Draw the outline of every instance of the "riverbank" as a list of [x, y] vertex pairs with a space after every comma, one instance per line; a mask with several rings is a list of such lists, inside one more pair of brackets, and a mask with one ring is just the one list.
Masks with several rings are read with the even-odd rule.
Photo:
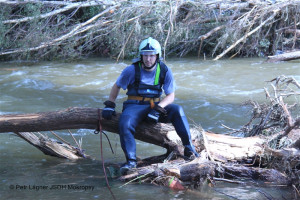
[[254, 0], [233, 2], [228, 0], [220, 2], [215, 0], [207, 1], [166, 1], [162, 0], [141, 2], [137, 1], [84, 1], [80, 2], [66, 1], [35, 1], [5, 1], [0, 3], [3, 8], [0, 13], [0, 60], [14, 60], [18, 59], [45, 60], [65, 59], [70, 60], [87, 57], [94, 55], [113, 58], [118, 61], [124, 58], [132, 58], [137, 56], [137, 48], [141, 40], [149, 36], [156, 38], [161, 43], [164, 57], [172, 55], [179, 57], [190, 55], [197, 57], [219, 59], [223, 57], [264, 57], [282, 52], [299, 49], [299, 29], [297, 24], [300, 20], [299, 10], [300, 2], [295, 0], [286, 2], [282, 0], [270, 1], [265, 0], [259, 1]]

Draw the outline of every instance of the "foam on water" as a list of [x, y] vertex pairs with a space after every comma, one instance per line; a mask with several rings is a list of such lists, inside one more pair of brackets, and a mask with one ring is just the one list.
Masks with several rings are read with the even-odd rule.
[[26, 74], [26, 72], [24, 71], [14, 71], [9, 75], [12, 76], [22, 76]]
[[20, 81], [15, 82], [16, 86], [16, 87], [21, 88], [30, 88], [36, 90], [43, 90], [54, 89], [55, 85], [51, 82], [46, 80], [41, 80], [27, 79], [27, 78]]

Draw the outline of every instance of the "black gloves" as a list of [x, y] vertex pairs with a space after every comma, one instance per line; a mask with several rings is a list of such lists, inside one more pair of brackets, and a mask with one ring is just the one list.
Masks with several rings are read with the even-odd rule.
[[116, 116], [115, 110], [116, 104], [113, 102], [108, 100], [104, 102], [105, 107], [102, 112], [102, 116], [103, 118], [108, 120], [112, 119], [112, 115]]
[[165, 116], [167, 115], [167, 111], [165, 109], [158, 105], [155, 105], [153, 109], [151, 110], [147, 116], [147, 121], [157, 123], [159, 119], [160, 116], [163, 115], [161, 116]]

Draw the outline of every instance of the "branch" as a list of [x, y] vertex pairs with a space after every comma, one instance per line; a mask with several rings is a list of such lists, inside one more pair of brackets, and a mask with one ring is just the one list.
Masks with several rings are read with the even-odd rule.
[[225, 25], [221, 25], [221, 26], [216, 27], [211, 30], [205, 34], [198, 37], [198, 39], [202, 40], [201, 41], [198, 52], [198, 57], [200, 57], [201, 48], [202, 48], [203, 41], [212, 35], [216, 32], [226, 27]]
[[[0, 3], [10, 5], [17, 5], [21, 4], [34, 3], [41, 3], [41, 1], [37, 0], [29, 0], [17, 1], [4, 0], [0, 1]], [[71, 2], [63, 1], [44, 1], [43, 4], [47, 4], [60, 5], [69, 5], [70, 3]]]
[[121, 55], [122, 53], [124, 58], [124, 51], [127, 44], [132, 34], [135, 29], [134, 26], [131, 31], [124, 44], [123, 47], [122, 47], [120, 52], [116, 60], [116, 62], [118, 62]]
[[290, 125], [279, 138], [279, 139], [289, 134], [291, 131], [292, 130], [300, 126], [300, 118], [297, 118], [291, 127]]
[[260, 29], [268, 22], [274, 18], [275, 18], [275, 17], [280, 10], [278, 9], [273, 11], [273, 15], [263, 22], [257, 27], [250, 32], [248, 33], [238, 40], [232, 45], [224, 51], [214, 59], [213, 60], [215, 61], [220, 59], [221, 58], [231, 50], [237, 45], [243, 41], [248, 37]]
[[[294, 34], [298, 37], [300, 37], [300, 30], [298, 29], [288, 29], [284, 32], [286, 33], [290, 33]], [[296, 24], [295, 23], [295, 25], [296, 25]]]
[[[4, 52], [0, 53], [0, 57], [2, 55], [6, 55], [10, 54], [19, 53], [30, 51], [33, 51], [48, 47], [53, 45], [57, 45], [61, 43], [63, 41], [78, 34], [86, 31], [94, 27], [99, 26], [99, 24], [95, 24], [87, 26], [89, 24], [96, 20], [98, 18], [107, 13], [111, 10], [116, 8], [120, 6], [120, 4], [118, 4], [116, 5], [111, 7], [107, 9], [95, 16], [85, 22], [78, 25], [72, 30], [68, 33], [57, 38], [49, 42], [43, 43], [40, 46], [34, 47], [27, 49], [19, 49], [11, 51]], [[102, 25], [112, 22], [113, 21], [105, 21], [107, 22], [103, 22]], [[88, 27], [83, 27], [86, 26]]]
[[279, 98], [279, 103], [282, 108], [284, 112], [287, 117], [288, 127], [293, 127], [294, 125], [294, 121], [287, 107], [287, 103], [286, 105], [283, 101], [283, 99], [281, 95]]
[[[63, 8], [62, 8], [52, 11], [48, 13], [39, 15], [40, 16], [26, 17], [19, 19], [6, 20], [2, 22], [3, 24], [20, 23], [29, 21], [35, 19], [41, 19], [49, 17], [69, 10], [75, 8], [88, 7], [92, 6], [101, 5], [103, 4], [102, 1], [90, 1], [86, 2], [72, 3], [68, 3], [66, 4], [65, 2], [61, 3], [54, 3], [56, 4], [63, 5], [67, 5]], [[40, 2], [42, 1], [27, 1], [25, 2], [36, 3], [41, 3], [43, 4], [48, 1], [46, 1]], [[19, 1], [15, 1], [15, 5], [17, 3], [19, 3]]]
[[26, 132], [15, 132], [17, 135], [35, 147], [40, 150], [46, 155], [55, 156], [55, 157], [71, 159], [75, 160], [84, 157], [88, 157], [85, 155], [78, 149], [66, 143], [61, 144], [56, 141], [52, 140], [45, 136], [40, 134], [40, 137], [39, 137], [32, 133]]

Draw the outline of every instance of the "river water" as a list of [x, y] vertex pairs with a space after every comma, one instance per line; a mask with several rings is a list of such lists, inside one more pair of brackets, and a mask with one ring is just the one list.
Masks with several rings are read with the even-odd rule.
[[[241, 105], [247, 100], [265, 101], [265, 97], [263, 89], [268, 83], [264, 82], [281, 75], [292, 76], [300, 83], [300, 62], [268, 63], [261, 59], [241, 59], [214, 61], [206, 61], [186, 58], [182, 59], [167, 59], [167, 64], [172, 70], [177, 83], [176, 98], [175, 103], [182, 105], [192, 125], [201, 125], [204, 129], [220, 133], [227, 132], [222, 126], [223, 124], [232, 128], [239, 128], [250, 119], [249, 107]], [[126, 61], [118, 63], [108, 59], [89, 59], [72, 63], [55, 62], [26, 63], [4, 62], [0, 63], [0, 114], [30, 113], [59, 110], [69, 107], [103, 107], [103, 103], [108, 97], [110, 89], [121, 72], [131, 61]], [[77, 139], [82, 139], [82, 146], [93, 159], [73, 161], [56, 158], [45, 155], [12, 133], [0, 133], [0, 176], [0, 199], [112, 199], [106, 186], [100, 156], [100, 144], [99, 135], [93, 134], [93, 130], [82, 130], [71, 130]], [[124, 183], [116, 179], [109, 179], [111, 187], [117, 199], [260, 199], [267, 199], [271, 197], [275, 199], [293, 199], [292, 189], [283, 187], [260, 187], [260, 183], [240, 185], [218, 182], [214, 188], [206, 187], [197, 190], [181, 192], [175, 191], [168, 188], [145, 184], [133, 183], [123, 186]], [[115, 154], [112, 154], [107, 141], [104, 139], [104, 152], [105, 162], [121, 164], [125, 159], [120, 147], [118, 134], [107, 133], [113, 146]], [[137, 141], [137, 152], [139, 157], [143, 158], [164, 153], [164, 149], [156, 146]], [[126, 98], [125, 92], [121, 91], [117, 103], [117, 112], [121, 111], [121, 104]], [[55, 132], [75, 145], [67, 130]], [[52, 137], [51, 133], [45, 132], [48, 136]]]

